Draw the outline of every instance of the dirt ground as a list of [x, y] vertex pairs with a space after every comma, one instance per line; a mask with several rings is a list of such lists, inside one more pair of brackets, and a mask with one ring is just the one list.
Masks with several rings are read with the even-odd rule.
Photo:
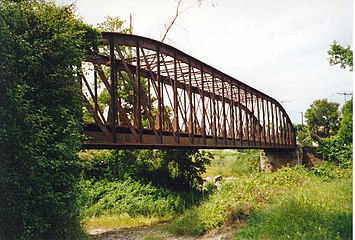
[[176, 236], [164, 230], [165, 223], [158, 224], [149, 226], [130, 228], [114, 229], [107, 229], [99, 228], [91, 229], [87, 232], [92, 236], [94, 240], [191, 240], [195, 239], [202, 240], [228, 240], [233, 239], [235, 229], [226, 229], [228, 230], [210, 232], [202, 236], [196, 237], [192, 237]]

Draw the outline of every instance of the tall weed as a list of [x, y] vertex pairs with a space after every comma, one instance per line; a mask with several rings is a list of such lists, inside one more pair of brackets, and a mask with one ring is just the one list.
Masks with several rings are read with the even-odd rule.
[[332, 182], [313, 183], [309, 183], [300, 188], [289, 191], [273, 199], [274, 203], [255, 212], [252, 216], [247, 228], [238, 231], [234, 238], [239, 239], [317, 239], [321, 240], [328, 239], [352, 239], [352, 183], [350, 178], [346, 179], [339, 179]]
[[211, 229], [221, 227], [222, 225], [237, 222], [244, 222], [252, 212], [270, 202], [272, 197], [285, 191], [291, 186], [304, 184], [304, 182], [309, 181], [309, 177], [302, 174], [302, 170], [296, 171], [286, 168], [273, 173], [261, 173], [257, 172], [248, 176], [244, 176], [228, 182], [224, 182], [220, 191], [216, 192], [198, 206], [196, 206], [188, 210], [180, 217], [173, 221], [169, 229], [172, 232], [183, 235], [199, 235]]
[[[199, 205], [188, 210], [171, 224], [169, 230], [174, 233], [184, 235], [199, 235], [216, 228], [233, 225], [239, 228], [247, 223], [248, 227], [238, 233], [237, 238], [254, 239], [278, 239], [280, 228], [284, 228], [285, 235], [280, 239], [314, 239], [306, 237], [311, 236], [317, 239], [323, 239], [317, 235], [324, 237], [330, 236], [334, 239], [345, 239], [349, 234], [348, 228], [351, 221], [351, 171], [343, 170], [333, 165], [326, 167], [320, 167], [310, 170], [303, 167], [289, 168], [283, 168], [273, 173], [257, 172], [243, 176], [231, 181], [223, 183], [221, 190], [214, 193], [206, 200]], [[255, 232], [263, 229], [268, 225], [275, 235], [267, 235]], [[312, 227], [303, 227], [309, 223], [319, 228], [315, 234], [308, 233]], [[339, 224], [335, 231], [329, 228], [332, 224]], [[295, 232], [288, 233], [286, 228], [293, 228]], [[332, 208], [338, 202], [339, 206]], [[282, 226], [289, 220], [288, 225]], [[325, 221], [324, 225], [319, 224]], [[345, 232], [337, 234], [341, 231]]]
[[84, 218], [92, 218], [104, 216], [112, 216], [127, 215], [131, 217], [137, 217], [141, 216], [148, 217], [170, 217], [183, 210], [189, 205], [198, 200], [198, 195], [192, 192], [190, 193], [180, 193], [156, 187], [151, 184], [143, 184], [137, 181], [127, 179], [129, 180], [112, 182], [107, 180], [94, 181], [86, 180], [82, 180], [79, 186], [80, 192], [79, 205], [82, 206], [81, 211], [81, 216]]

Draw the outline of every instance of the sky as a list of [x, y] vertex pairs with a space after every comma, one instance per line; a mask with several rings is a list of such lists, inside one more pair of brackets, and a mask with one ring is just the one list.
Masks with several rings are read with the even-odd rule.
[[[337, 93], [352, 93], [353, 76], [349, 70], [329, 65], [327, 52], [330, 48], [330, 44], [335, 40], [343, 46], [352, 45], [353, 31], [353, 12], [354, 8], [352, 0], [201, 0], [201, 4], [194, 4], [197, 0], [183, 0], [179, 10], [184, 10], [178, 17], [164, 42], [247, 84], [276, 99], [281, 103], [294, 123], [301, 123], [301, 112], [305, 112], [314, 100], [326, 98], [330, 101], [344, 104], [344, 96]], [[103, 21], [106, 16], [119, 17], [129, 26], [129, 16], [132, 15], [133, 34], [151, 38], [157, 40], [161, 40], [167, 27], [174, 18], [178, 2], [174, 0], [106, 0], [95, 1], [85, 0], [55, 0], [56, 4], [63, 5], [75, 3], [76, 12], [85, 22], [94, 26]]]

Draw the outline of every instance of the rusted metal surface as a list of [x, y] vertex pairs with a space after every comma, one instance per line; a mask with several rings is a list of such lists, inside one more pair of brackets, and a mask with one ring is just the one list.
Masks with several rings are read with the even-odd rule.
[[[115, 33], [103, 32], [103, 49], [97, 58], [88, 58], [85, 64], [90, 70], [83, 73], [82, 81], [85, 105], [91, 117], [84, 125], [84, 131], [87, 137], [84, 147], [89, 148], [162, 148], [166, 147], [177, 148], [193, 147], [198, 148], [248, 148], [291, 149], [296, 147], [295, 131], [287, 114], [283, 108], [275, 99], [168, 45], [154, 40], [138, 36]], [[98, 96], [106, 91], [109, 99], [106, 105], [101, 103]], [[91, 81], [84, 76], [93, 76]]]

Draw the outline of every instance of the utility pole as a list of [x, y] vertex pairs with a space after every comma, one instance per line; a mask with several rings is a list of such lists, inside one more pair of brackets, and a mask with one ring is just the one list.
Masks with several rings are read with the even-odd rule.
[[344, 97], [344, 102], [348, 101], [347, 100], [347, 96], [352, 96], [352, 93], [348, 93], [345, 92], [341, 93], [334, 93], [338, 95], [343, 95]]

